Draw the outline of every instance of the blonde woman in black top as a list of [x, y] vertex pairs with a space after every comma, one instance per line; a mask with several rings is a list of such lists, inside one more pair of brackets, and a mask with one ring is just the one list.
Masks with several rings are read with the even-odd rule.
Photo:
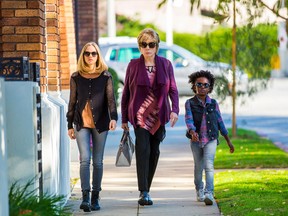
[[[103, 173], [103, 158], [106, 139], [109, 130], [115, 130], [116, 126], [116, 122], [118, 118], [114, 93], [112, 77], [108, 71], [108, 67], [105, 63], [101, 55], [100, 50], [97, 44], [93, 42], [89, 42], [83, 47], [78, 60], [78, 71], [72, 74], [70, 82], [70, 96], [67, 115], [68, 129], [68, 134], [71, 139], [76, 139], [80, 155], [80, 177], [82, 193], [82, 201], [80, 208], [87, 212], [100, 209], [99, 202], [99, 193], [101, 190], [101, 184]], [[90, 202], [90, 193], [91, 189], [90, 180], [90, 166], [91, 156], [93, 165], [92, 180], [92, 188], [91, 205]], [[91, 149], [90, 142], [92, 146]]]

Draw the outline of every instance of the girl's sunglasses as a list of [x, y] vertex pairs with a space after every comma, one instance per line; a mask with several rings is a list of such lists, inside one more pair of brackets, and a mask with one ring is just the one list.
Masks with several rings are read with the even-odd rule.
[[149, 48], [156, 48], [154, 47], [158, 44], [156, 42], [152, 42], [148, 43], [144, 42], [140, 42], [142, 43], [139, 43], [139, 46], [143, 48], [147, 48], [145, 47], [149, 46]]
[[197, 88], [198, 87], [201, 88], [199, 87], [209, 88], [210, 86], [210, 84], [208, 83], [202, 83], [198, 82], [195, 84]]
[[84, 54], [84, 56], [89, 57], [91, 54], [94, 58], [97, 54], [97, 52], [91, 52], [85, 51]]

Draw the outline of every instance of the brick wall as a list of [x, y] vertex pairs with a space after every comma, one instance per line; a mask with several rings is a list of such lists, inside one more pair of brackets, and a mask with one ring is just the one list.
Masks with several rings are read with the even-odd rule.
[[61, 71], [60, 64], [60, 38], [59, 23], [60, 25], [59, 18], [60, 18], [59, 13], [59, 0], [46, 0], [46, 37], [47, 57], [47, 65], [48, 91], [60, 91], [60, 69]]
[[0, 35], [0, 42], [1, 40], [0, 49], [0, 57], [17, 57], [28, 56], [31, 62], [39, 62], [41, 70], [40, 73], [41, 86], [41, 90], [44, 91], [46, 82], [46, 67], [45, 58], [46, 60], [45, 51], [45, 33], [44, 4], [44, 0], [16, 0], [18, 1], [1, 0], [1, 4], [0, 6], [1, 12], [0, 16], [2, 20], [1, 24]]
[[77, 65], [76, 46], [75, 37], [73, 7], [72, 0], [60, 0], [60, 53], [61, 75], [60, 80], [61, 78], [61, 89], [69, 89], [70, 79], [70, 74], [76, 71], [77, 69]]
[[28, 56], [31, 62], [40, 62], [40, 80], [41, 92], [52, 91], [58, 91], [62, 89], [69, 89], [69, 84], [70, 74], [76, 70], [77, 66], [75, 37], [73, 11], [73, 0], [5, 0], [1, 0], [0, 5], [0, 57], [17, 57]]
[[98, 5], [96, 0], [78, 0], [78, 9], [75, 13], [77, 17], [76, 16], [76, 20], [78, 23], [78, 29], [76, 33], [77, 35], [78, 33], [78, 42], [77, 40], [78, 46], [78, 54], [79, 54], [82, 48], [86, 43], [91, 41], [98, 42], [98, 30], [97, 32], [98, 26], [98, 20], [97, 16], [98, 10]]

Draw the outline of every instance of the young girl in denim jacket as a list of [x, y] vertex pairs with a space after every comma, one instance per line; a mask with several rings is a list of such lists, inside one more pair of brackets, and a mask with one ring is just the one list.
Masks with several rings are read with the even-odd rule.
[[[228, 136], [228, 132], [224, 124], [217, 101], [209, 97], [208, 94], [212, 92], [214, 85], [215, 78], [214, 78], [213, 74], [208, 71], [201, 70], [189, 75], [189, 83], [191, 83], [193, 92], [195, 93], [195, 96], [187, 100], [185, 104], [185, 120], [187, 128], [187, 136], [191, 141], [191, 148], [194, 160], [194, 182], [197, 194], [197, 200], [201, 202], [205, 202], [206, 205], [212, 205], [214, 201], [214, 160], [217, 146], [219, 143], [218, 139], [219, 131], [226, 141], [232, 154], [234, 152], [234, 148]], [[202, 180], [203, 174], [203, 170], [205, 170], [205, 188]]]

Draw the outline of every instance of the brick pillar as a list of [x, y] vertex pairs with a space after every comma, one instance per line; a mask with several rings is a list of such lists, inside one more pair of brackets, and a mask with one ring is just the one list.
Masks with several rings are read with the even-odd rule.
[[78, 24], [78, 28], [76, 33], [77, 35], [78, 41], [76, 41], [78, 50], [77, 49], [77, 54], [79, 54], [83, 46], [88, 42], [93, 41], [97, 43], [98, 41], [98, 0], [73, 0], [75, 1], [75, 5], [77, 11], [75, 11], [76, 17], [75, 16], [76, 21]]
[[60, 91], [60, 69], [61, 71], [60, 64], [60, 37], [59, 24], [60, 26], [59, 17], [60, 19], [59, 12], [59, 0], [46, 0], [46, 21], [47, 29], [46, 27], [47, 47], [47, 64], [48, 86], [48, 91]]
[[60, 57], [61, 69], [61, 88], [62, 90], [71, 88], [70, 87], [70, 74], [76, 71], [77, 69], [76, 43], [75, 40], [75, 31], [74, 20], [72, 0], [60, 0], [60, 53], [61, 59]]
[[28, 56], [31, 62], [40, 62], [40, 80], [41, 92], [45, 91], [45, 87], [47, 82], [46, 78], [45, 47], [45, 19], [44, 8], [45, 0], [19, 0], [15, 1], [7, 0], [1, 0], [0, 5], [0, 16], [1, 20], [0, 37], [0, 57], [17, 57]]

